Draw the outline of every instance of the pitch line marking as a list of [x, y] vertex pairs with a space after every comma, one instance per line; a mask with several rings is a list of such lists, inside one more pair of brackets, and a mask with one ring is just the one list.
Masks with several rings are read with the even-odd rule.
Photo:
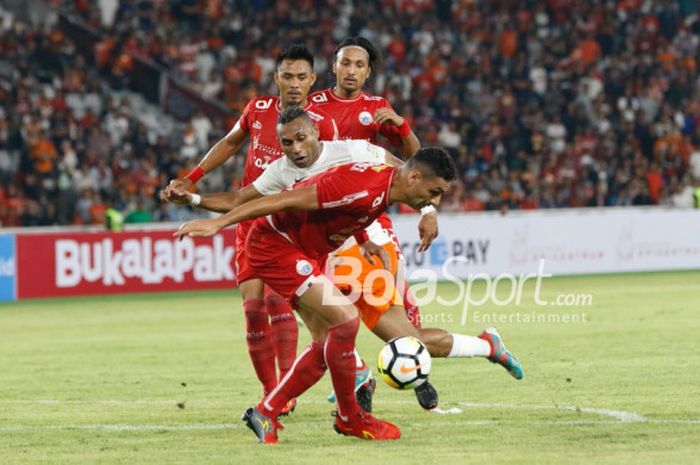
[[632, 412], [613, 410], [602, 408], [580, 407], [569, 405], [527, 405], [487, 403], [460, 402], [459, 405], [462, 406], [476, 408], [516, 409], [549, 410], [559, 410], [593, 414], [611, 417], [623, 423], [630, 422], [644, 422], [649, 420], [647, 418], [639, 414]]
[[[615, 420], [557, 420], [527, 421], [526, 424], [542, 424], [581, 425], [639, 423], [700, 425], [700, 419], [651, 419], [636, 413], [602, 408], [580, 407], [569, 405], [541, 405], [465, 402], [459, 402], [458, 406], [470, 408], [500, 409], [556, 410], [599, 415], [611, 418]], [[243, 425], [223, 423], [219, 424], [150, 425], [110, 425], [106, 424], [88, 425], [0, 425], [0, 431], [20, 431], [36, 429], [87, 429], [111, 431], [174, 431], [239, 429]], [[0, 404], [58, 404], [139, 405], [175, 405], [178, 401], [172, 400], [157, 399], [151, 400], [145, 399], [125, 400], [113, 399], [91, 400], [31, 399], [23, 400], [8, 400], [0, 399]], [[460, 423], [466, 425], [479, 426], [509, 423], [524, 423], [519, 421], [501, 420], [475, 420]], [[231, 404], [227, 401], [221, 401], [203, 398], [199, 400], [189, 400], [189, 405], [218, 405]], [[393, 400], [383, 400], [382, 404], [414, 405], [413, 401]], [[321, 400], [308, 400], [301, 403], [318, 404], [328, 404]], [[461, 409], [453, 408], [438, 413], [461, 413]], [[308, 423], [308, 425], [315, 425], [318, 423]]]
[[[220, 423], [209, 424], [203, 423], [196, 424], [167, 425], [151, 424], [73, 424], [51, 425], [0, 425], [0, 433], [72, 430], [81, 430], [111, 432], [159, 432], [164, 431], [173, 432], [238, 430], [245, 428], [244, 424]], [[555, 420], [529, 421], [522, 422], [515, 420], [473, 420], [459, 423], [463, 426], [473, 426], [477, 427], [510, 424], [515, 425], [520, 424], [545, 426], [550, 425], [575, 426], [618, 425], [630, 424], [627, 422], [622, 422], [615, 420], [565, 420], [559, 421]], [[652, 424], [669, 424], [700, 425], [700, 420], [646, 420], [645, 423]], [[294, 422], [295, 426], [317, 429], [322, 429], [328, 426], [317, 422]], [[446, 427], [454, 426], [454, 421], [448, 422], [432, 422], [424, 426], [428, 427], [442, 426]], [[421, 429], [421, 425], [414, 425], [413, 429]]]
[[[621, 422], [642, 422], [647, 420], [644, 416], [631, 412], [620, 411], [601, 408], [581, 407], [569, 405], [537, 405], [494, 403], [458, 402], [459, 406], [471, 408], [502, 409], [561, 410], [600, 415], [614, 418]], [[15, 404], [83, 404], [118, 405], [174, 405], [179, 401], [173, 400], [122, 400], [114, 399], [92, 400], [69, 400], [47, 399], [37, 399], [33, 400], [0, 400], [0, 403]], [[228, 401], [219, 401], [206, 399], [187, 401], [191, 405], [217, 405], [228, 404]], [[382, 400], [382, 404], [414, 404], [414, 402], [398, 400]], [[436, 412], [434, 413], [453, 414], [462, 413], [460, 409], [453, 408]], [[304, 401], [303, 403], [326, 404], [326, 401], [312, 400]]]

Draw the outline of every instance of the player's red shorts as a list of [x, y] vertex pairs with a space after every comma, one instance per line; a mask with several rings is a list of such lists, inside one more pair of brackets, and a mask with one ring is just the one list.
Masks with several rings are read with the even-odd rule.
[[255, 221], [249, 232], [246, 245], [247, 261], [250, 268], [250, 278], [260, 279], [273, 290], [292, 303], [306, 291], [314, 281], [315, 277], [323, 274], [319, 265], [319, 261], [309, 257], [269, 225], [265, 218]]
[[[393, 305], [403, 305], [402, 293], [395, 286], [398, 267], [398, 256], [396, 246], [391, 241], [381, 246], [390, 256], [390, 269], [386, 271], [380, 259], [375, 256], [375, 264], [368, 262], [364, 257], [359, 246], [355, 245], [344, 250], [333, 252], [329, 258], [331, 278], [339, 289], [353, 300], [359, 311], [361, 319], [370, 331], [374, 328], [383, 314]], [[348, 278], [354, 282], [354, 285], [347, 284]]]
[[235, 231], [235, 255], [236, 279], [238, 287], [242, 283], [252, 278], [252, 270], [248, 258], [248, 254], [246, 248], [246, 241], [254, 220], [248, 220], [237, 225]]

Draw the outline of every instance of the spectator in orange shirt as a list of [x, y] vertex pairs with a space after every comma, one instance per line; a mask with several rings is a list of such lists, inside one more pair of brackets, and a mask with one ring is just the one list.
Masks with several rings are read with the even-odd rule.
[[649, 170], [646, 175], [647, 185], [648, 183], [649, 194], [654, 204], [658, 204], [662, 190], [664, 186], [664, 182], [662, 176], [660, 168], [657, 162], [653, 161], [652, 160]]
[[518, 43], [518, 37], [517, 32], [513, 29], [508, 28], [501, 32], [499, 39], [499, 49], [502, 56], [506, 58], [510, 59], [514, 57], [517, 51]]
[[31, 156], [34, 162], [34, 170], [37, 174], [48, 175], [52, 173], [54, 168], [54, 162], [56, 159], [58, 154], [55, 146], [45, 131], [42, 131], [39, 139], [32, 147], [31, 152]]

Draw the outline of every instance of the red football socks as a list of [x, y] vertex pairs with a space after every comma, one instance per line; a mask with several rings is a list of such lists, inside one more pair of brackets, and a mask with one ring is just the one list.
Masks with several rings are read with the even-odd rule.
[[271, 336], [275, 354], [277, 358], [277, 365], [279, 369], [279, 381], [283, 378], [289, 370], [294, 362], [296, 355], [298, 336], [298, 326], [290, 304], [278, 294], [267, 287], [265, 289], [265, 303], [270, 319]]
[[289, 400], [298, 397], [304, 392], [320, 380], [326, 370], [326, 365], [324, 359], [324, 345], [323, 341], [312, 341], [300, 354], [294, 362], [287, 374], [270, 393], [256, 408], [264, 414], [276, 419], [279, 413]]
[[243, 306], [246, 322], [246, 339], [250, 357], [258, 378], [263, 385], [264, 394], [269, 393], [275, 387], [277, 380], [275, 362], [275, 354], [270, 333], [270, 326], [268, 320], [268, 314], [261, 299], [248, 299], [243, 302]]
[[359, 316], [346, 322], [332, 327], [328, 330], [324, 350], [325, 360], [331, 374], [333, 387], [337, 398], [339, 415], [343, 418], [355, 417], [360, 410], [356, 400], [354, 391], [355, 383], [355, 340], [359, 327]]

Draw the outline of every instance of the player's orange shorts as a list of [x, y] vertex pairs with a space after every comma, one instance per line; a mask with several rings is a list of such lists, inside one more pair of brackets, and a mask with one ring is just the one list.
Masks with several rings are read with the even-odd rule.
[[358, 309], [362, 320], [369, 330], [373, 329], [383, 314], [393, 305], [403, 306], [402, 294], [396, 287], [398, 267], [398, 258], [395, 246], [391, 241], [381, 247], [390, 255], [390, 269], [386, 270], [379, 258], [375, 256], [375, 264], [368, 262], [364, 257], [359, 246], [355, 245], [343, 250], [334, 252], [329, 256], [328, 271], [337, 287], [353, 301]]

